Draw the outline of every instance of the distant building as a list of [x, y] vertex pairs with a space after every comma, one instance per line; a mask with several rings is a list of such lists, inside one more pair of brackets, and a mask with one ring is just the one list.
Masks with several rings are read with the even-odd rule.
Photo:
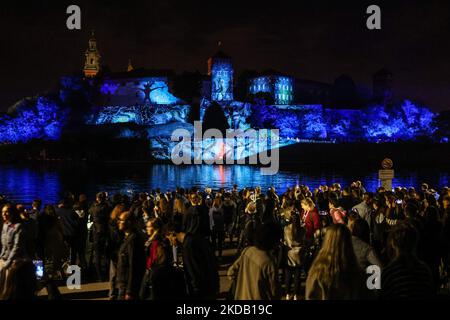
[[89, 40], [89, 44], [88, 48], [85, 53], [85, 62], [83, 71], [85, 77], [90, 78], [94, 77], [99, 73], [100, 69], [100, 61], [101, 57], [97, 48], [97, 44], [93, 31], [91, 37]]

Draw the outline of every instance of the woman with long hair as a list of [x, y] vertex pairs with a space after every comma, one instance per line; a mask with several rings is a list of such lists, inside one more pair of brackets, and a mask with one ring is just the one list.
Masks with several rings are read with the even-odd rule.
[[366, 297], [365, 279], [363, 271], [359, 268], [352, 244], [351, 234], [348, 228], [342, 224], [328, 226], [322, 246], [309, 271], [306, 283], [306, 299], [311, 300], [353, 299], [360, 299]]
[[186, 206], [182, 198], [177, 196], [174, 200], [172, 213], [172, 222], [180, 226], [182, 225], [183, 218], [187, 211]]
[[[284, 219], [284, 252], [283, 256], [284, 260], [285, 274], [286, 300], [290, 300], [291, 296], [295, 300], [299, 300], [300, 290], [300, 280], [302, 263], [301, 258], [301, 254], [305, 230], [301, 226], [301, 220], [299, 212], [295, 208], [293, 201], [291, 199], [287, 199], [284, 203], [284, 211], [283, 215]], [[294, 279], [294, 287], [293, 294], [291, 290], [292, 278]]]
[[3, 224], [1, 236], [2, 249], [0, 255], [0, 300], [30, 299], [34, 297], [36, 286], [36, 282], [33, 265], [26, 251], [26, 240], [22, 224], [21, 225], [20, 215], [15, 206], [11, 204], [7, 204], [3, 206], [1, 211]]
[[306, 235], [305, 235], [307, 243], [312, 243], [314, 239], [314, 235], [316, 231], [320, 229], [320, 220], [317, 208], [311, 198], [306, 198], [301, 201], [301, 206], [303, 210], [302, 221], [304, 223], [306, 230]]

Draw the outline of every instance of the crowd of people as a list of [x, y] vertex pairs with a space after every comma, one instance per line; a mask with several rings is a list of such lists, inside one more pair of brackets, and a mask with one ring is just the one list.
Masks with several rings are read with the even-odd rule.
[[[264, 191], [259, 187], [239, 189], [236, 184], [231, 190], [189, 189], [178, 188], [172, 191], [153, 190], [147, 193], [109, 195], [105, 192], [98, 193], [91, 204], [85, 194], [77, 195], [67, 193], [58, 205], [46, 204], [43, 208], [41, 200], [34, 200], [30, 208], [0, 198], [1, 211], [0, 300], [33, 299], [41, 288], [46, 287], [49, 299], [61, 299], [57, 281], [66, 278], [65, 268], [69, 265], [79, 265], [83, 281], [110, 281], [110, 300], [214, 299], [223, 298], [240, 300], [363, 299], [409, 299], [432, 298], [449, 289], [450, 255], [450, 189], [445, 187], [438, 193], [424, 183], [419, 189], [398, 187], [391, 191], [381, 188], [369, 193], [358, 180], [343, 189], [338, 183], [311, 190], [306, 186], [295, 186], [278, 195], [274, 187]], [[231, 288], [220, 288], [219, 267], [224, 262], [223, 249], [234, 249], [234, 261], [226, 266]], [[373, 286], [369, 285], [368, 267], [381, 272], [373, 277]], [[36, 261], [43, 262], [43, 275], [37, 278]]]

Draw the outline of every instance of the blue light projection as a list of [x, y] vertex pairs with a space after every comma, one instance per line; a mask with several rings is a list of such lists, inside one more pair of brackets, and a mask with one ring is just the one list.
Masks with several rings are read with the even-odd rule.
[[293, 100], [293, 79], [289, 77], [273, 75], [271, 76], [267, 76], [257, 77], [250, 80], [249, 92], [252, 94], [256, 94], [260, 92], [270, 93], [274, 101], [274, 104], [281, 105], [289, 105]]
[[139, 125], [152, 125], [165, 124], [173, 122], [178, 122], [185, 123], [187, 120], [188, 114], [190, 107], [187, 105], [175, 105], [171, 106], [165, 105], [156, 105], [152, 106], [105, 106], [94, 116], [88, 121], [88, 124], [94, 124], [98, 125], [116, 123], [135, 123]]
[[143, 99], [144, 103], [147, 101], [154, 104], [173, 104], [177, 103], [178, 99], [170, 93], [167, 83], [163, 81], [142, 81], [139, 86], [139, 92], [138, 94], [141, 99]]
[[273, 91], [271, 87], [271, 81], [269, 77], [258, 77], [250, 80], [250, 83], [249, 90], [251, 94], [255, 94], [259, 92], [273, 93]]
[[212, 90], [211, 97], [213, 101], [233, 101], [233, 68], [230, 60], [226, 59], [220, 59], [216, 58], [213, 63], [212, 68], [211, 74]]
[[0, 143], [11, 143], [26, 142], [33, 139], [56, 140], [60, 138], [62, 129], [67, 122], [69, 113], [67, 109], [63, 109], [56, 100], [46, 97], [40, 96], [35, 99], [25, 99], [14, 106], [14, 114], [0, 116]]
[[171, 105], [179, 103], [179, 99], [170, 93], [167, 81], [167, 79], [162, 77], [143, 77], [136, 81], [136, 79], [128, 79], [123, 82], [108, 79], [103, 82], [100, 88], [100, 92], [104, 99], [110, 105]]
[[281, 137], [287, 138], [328, 139], [343, 141], [362, 141], [377, 142], [381, 141], [414, 140], [419, 137], [427, 136], [431, 138], [436, 130], [433, 119], [436, 115], [426, 108], [417, 106], [407, 100], [400, 106], [390, 108], [379, 105], [360, 110], [342, 110], [328, 109], [322, 110], [322, 106], [314, 106], [301, 108], [279, 108], [273, 105], [257, 104], [252, 105], [251, 126], [255, 128], [279, 128]]
[[400, 140], [413, 140], [420, 136], [425, 136], [432, 137], [437, 129], [433, 121], [435, 114], [431, 112], [428, 108], [415, 105], [410, 100], [406, 100], [399, 106], [395, 106], [391, 109], [378, 105], [369, 107], [364, 111], [364, 115], [361, 121], [364, 132], [364, 136], [368, 141], [387, 140], [393, 141]]
[[293, 80], [292, 78], [277, 76], [275, 78], [274, 76], [275, 84], [275, 88], [274, 93], [275, 99], [274, 99], [276, 104], [288, 105], [289, 104], [293, 101]]

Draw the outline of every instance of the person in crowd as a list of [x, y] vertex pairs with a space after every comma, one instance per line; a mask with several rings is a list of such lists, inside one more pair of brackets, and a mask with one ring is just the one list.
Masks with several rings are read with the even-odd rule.
[[355, 219], [351, 219], [349, 222], [349, 228], [351, 232], [352, 236], [352, 241], [354, 252], [360, 268], [365, 271], [369, 265], [375, 265], [381, 268], [382, 264], [378, 254], [373, 247], [369, 244], [370, 240], [370, 232], [369, 227], [366, 220], [359, 217]]
[[437, 207], [433, 205], [434, 206], [428, 206], [424, 214], [425, 221], [423, 231], [421, 235], [421, 240], [423, 244], [424, 249], [421, 257], [428, 266], [432, 273], [435, 286], [436, 293], [440, 286], [440, 273], [439, 269], [441, 262], [443, 245], [442, 230], [443, 230], [441, 221], [439, 219], [439, 212]]
[[328, 227], [326, 232], [324, 242], [309, 271], [306, 283], [306, 300], [329, 300], [352, 299], [364, 299], [368, 297], [365, 274], [360, 268], [353, 250], [352, 240], [350, 230], [344, 224], [335, 224]]
[[216, 197], [214, 200], [209, 212], [212, 222], [212, 231], [211, 233], [212, 243], [214, 251], [218, 251], [218, 256], [220, 260], [222, 257], [222, 252], [225, 235], [225, 230], [224, 215], [222, 207], [222, 202], [220, 198]]
[[174, 199], [172, 214], [172, 222], [176, 224], [181, 225], [183, 221], [183, 218], [186, 213], [187, 209], [186, 208], [186, 203], [182, 196], [179, 196]]
[[441, 216], [442, 224], [442, 243], [443, 245], [442, 250], [443, 270], [447, 278], [442, 280], [444, 281], [450, 290], [450, 196], [446, 194], [442, 200]]
[[29, 213], [23, 205], [17, 205], [17, 210], [20, 216], [24, 235], [25, 239], [26, 249], [28, 256], [33, 260], [36, 256], [36, 251], [37, 233], [38, 233], [36, 220], [32, 219]]
[[375, 197], [372, 203], [374, 212], [373, 215], [373, 232], [372, 245], [376, 249], [380, 254], [385, 247], [387, 235], [387, 230], [388, 232], [385, 214], [385, 207], [381, 199], [384, 199], [384, 195], [378, 194], [376, 198]]
[[71, 199], [65, 198], [61, 203], [56, 210], [56, 214], [60, 219], [62, 224], [64, 240], [67, 246], [70, 250], [70, 265], [77, 265], [77, 258], [81, 258], [80, 250], [81, 246], [81, 232], [80, 221], [79, 217], [75, 212], [71, 204]]
[[200, 194], [195, 192], [190, 194], [190, 206], [188, 209], [183, 221], [184, 231], [186, 234], [191, 233], [197, 233], [202, 235], [207, 238], [210, 238], [211, 228], [210, 217], [208, 213], [208, 209], [206, 205], [203, 204], [203, 200]]
[[321, 225], [320, 224], [320, 220], [318, 212], [313, 201], [309, 198], [306, 198], [301, 201], [301, 206], [303, 210], [302, 217], [302, 221], [305, 226], [306, 230], [305, 239], [308, 244], [312, 243], [314, 239], [314, 235], [316, 231], [320, 229]]
[[150, 282], [150, 289], [147, 298], [149, 300], [181, 300], [186, 299], [187, 295], [186, 290], [186, 286], [183, 271], [173, 266], [171, 257], [172, 253], [171, 250], [172, 246], [167, 244], [164, 241], [159, 243], [156, 248], [156, 258], [152, 266], [152, 272]]
[[239, 242], [238, 250], [248, 246], [251, 246], [255, 244], [256, 230], [261, 223], [261, 221], [257, 213], [257, 208], [255, 202], [249, 202], [245, 210], [245, 215], [243, 221], [243, 225]]
[[385, 196], [386, 204], [386, 221], [387, 225], [391, 227], [398, 223], [400, 221], [405, 219], [403, 209], [404, 202], [402, 198], [398, 198], [398, 197], [391, 193], [387, 193]]
[[277, 195], [274, 187], [270, 187], [267, 192], [267, 194], [264, 203], [264, 213], [261, 220], [263, 223], [276, 221], [277, 214], [277, 210], [279, 205], [279, 198]]
[[145, 270], [144, 241], [140, 233], [136, 229], [136, 217], [130, 211], [126, 211], [121, 213], [118, 220], [118, 230], [123, 233], [124, 238], [118, 252], [117, 274], [116, 281], [118, 292], [117, 300], [134, 300], [139, 298], [140, 289]]
[[360, 217], [366, 220], [372, 233], [372, 232], [373, 228], [373, 194], [370, 192], [365, 192], [363, 195], [363, 200], [358, 204], [352, 208], [352, 212], [353, 211], [357, 212]]
[[45, 205], [43, 212], [38, 218], [38, 238], [37, 242], [38, 252], [38, 256], [43, 262], [44, 269], [43, 284], [47, 289], [49, 300], [60, 299], [61, 295], [55, 282], [58, 277], [63, 274], [62, 266], [69, 250], [65, 244], [64, 241], [63, 229], [61, 221], [56, 213], [55, 207], [51, 205]]
[[107, 243], [107, 255], [109, 258], [109, 267], [110, 265], [109, 274], [109, 280], [110, 284], [109, 297], [110, 300], [116, 300], [118, 296], [118, 291], [116, 283], [117, 277], [118, 252], [123, 241], [123, 233], [119, 229], [119, 219], [121, 214], [126, 211], [125, 204], [117, 204], [112, 211], [110, 216], [109, 225], [109, 235]]
[[333, 224], [339, 223], [341, 224], [345, 224], [346, 222], [346, 211], [341, 207], [339, 203], [339, 199], [336, 197], [330, 197], [329, 200], [329, 214], [332, 220]]
[[355, 200], [352, 196], [352, 195], [350, 187], [344, 187], [342, 191], [342, 195], [340, 199], [339, 197], [339, 206], [343, 208], [346, 212], [350, 212], [353, 206], [354, 207], [356, 205]]
[[[302, 258], [302, 249], [304, 249], [303, 243], [305, 234], [305, 229], [301, 227], [301, 221], [300, 212], [294, 208], [293, 201], [289, 199], [285, 204], [284, 217], [285, 221], [284, 232], [284, 251], [286, 252], [284, 257], [285, 261], [285, 278], [286, 300], [299, 300], [301, 295], [300, 293]], [[294, 283], [294, 288], [291, 292], [292, 278]]]
[[160, 257], [161, 252], [158, 252], [158, 249], [161, 250], [160, 246], [162, 245], [163, 237], [162, 229], [163, 225], [162, 219], [158, 218], [153, 218], [147, 221], [146, 227], [146, 231], [148, 238], [145, 243], [146, 261], [146, 270], [141, 287], [140, 292], [140, 299], [149, 299], [152, 293], [152, 268], [157, 262]]
[[404, 221], [393, 227], [389, 234], [387, 244], [389, 251], [390, 262], [384, 269], [381, 278], [381, 291], [380, 295], [381, 299], [428, 299], [434, 296], [434, 287], [432, 274], [428, 266], [417, 257], [417, 248], [419, 235], [417, 229], [408, 221]]
[[[88, 226], [89, 218], [89, 204], [87, 195], [83, 193], [81, 193], [78, 198], [78, 200], [77, 204], [79, 209], [78, 214], [81, 220], [81, 245], [80, 250], [84, 257], [86, 257], [87, 248], [89, 235], [89, 231], [87, 227]], [[86, 266], [87, 268], [87, 264], [86, 262]]]
[[279, 242], [280, 237], [277, 226], [273, 222], [258, 225], [255, 241], [255, 244], [244, 249], [239, 257], [227, 271], [228, 277], [233, 280], [232, 293], [232, 297], [236, 300], [277, 300], [281, 298], [281, 289], [278, 280], [278, 270], [275, 259], [271, 252]]
[[96, 200], [94, 204], [89, 208], [89, 213], [92, 218], [93, 224], [93, 230], [92, 234], [93, 236], [94, 258], [95, 268], [97, 277], [97, 281], [103, 282], [105, 279], [105, 274], [103, 270], [102, 266], [107, 264], [106, 259], [106, 248], [109, 230], [109, 219], [111, 211], [109, 206], [106, 200], [106, 196], [104, 192], [101, 192], [96, 195]]
[[198, 222], [194, 219], [190, 219], [191, 225], [185, 226], [185, 231], [173, 224], [169, 224], [167, 228], [167, 237], [173, 247], [180, 243], [182, 249], [184, 273], [185, 277], [188, 297], [190, 299], [195, 299], [212, 300], [216, 299], [220, 289], [219, 282], [218, 266], [214, 254], [211, 243]]
[[30, 216], [33, 220], [37, 220], [37, 219], [41, 212], [42, 206], [42, 200], [38, 199], [34, 199], [32, 203], [32, 207], [29, 214], [30, 214]]
[[19, 213], [14, 205], [10, 203], [3, 206], [1, 210], [3, 223], [1, 237], [2, 249], [0, 253], [0, 300], [30, 300], [35, 297], [36, 283], [36, 279], [33, 264], [26, 250], [26, 240], [23, 227]]
[[77, 233], [76, 231], [77, 236], [76, 240], [79, 258], [79, 265], [83, 271], [87, 271], [86, 250], [86, 244], [88, 231], [87, 227], [88, 219], [88, 210], [83, 202], [76, 201], [73, 207], [74, 212], [75, 212], [78, 219], [78, 223], [77, 224], [78, 228]]
[[229, 241], [230, 247], [233, 243], [234, 227], [235, 227], [234, 223], [236, 215], [237, 215], [237, 204], [232, 199], [232, 195], [228, 192], [224, 194], [224, 201], [222, 202], [222, 206], [224, 222], [224, 226], [226, 234], [229, 238]]

